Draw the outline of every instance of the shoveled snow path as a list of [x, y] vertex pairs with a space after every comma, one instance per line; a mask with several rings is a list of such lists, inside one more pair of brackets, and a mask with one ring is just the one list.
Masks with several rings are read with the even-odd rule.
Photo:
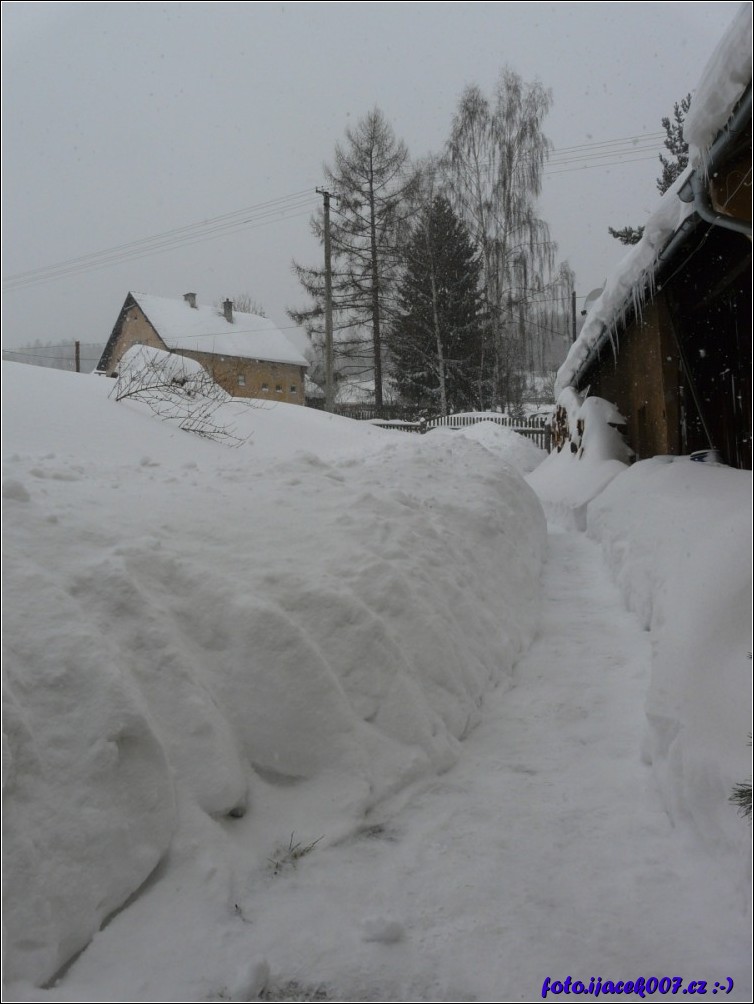
[[[742, 906], [722, 875], [711, 874], [710, 856], [671, 826], [639, 754], [650, 659], [649, 637], [624, 608], [604, 566], [598, 546], [581, 534], [551, 532], [540, 635], [517, 668], [515, 684], [489, 696], [483, 722], [467, 740], [461, 762], [444, 776], [400, 794], [400, 804], [385, 805], [361, 838], [312, 853], [292, 876], [275, 885], [267, 902], [257, 894], [249, 904], [257, 927], [256, 948], [268, 957], [274, 977], [290, 977], [307, 986], [325, 985], [337, 999], [538, 1000], [544, 978], [635, 980], [639, 975], [708, 980], [708, 994], [730, 975], [737, 985], [728, 999], [747, 1000], [743, 976], [749, 950]], [[730, 923], [722, 925], [711, 901], [731, 902]], [[359, 924], [354, 914], [354, 902], [363, 904]]]

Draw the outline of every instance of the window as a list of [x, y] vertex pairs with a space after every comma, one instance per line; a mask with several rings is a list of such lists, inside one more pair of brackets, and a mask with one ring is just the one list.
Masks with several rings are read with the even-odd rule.
[[268, 392], [269, 390], [269, 386], [267, 383], [263, 383], [261, 387], [262, 392]]
[[282, 385], [278, 385], [280, 384], [276, 385], [276, 393], [281, 394], [282, 394], [283, 390]]
[[246, 387], [246, 379], [245, 374], [239, 373], [237, 378], [238, 386], [242, 387]]
[[295, 384], [290, 385], [290, 393], [292, 394], [296, 394], [297, 392], [297, 388]]

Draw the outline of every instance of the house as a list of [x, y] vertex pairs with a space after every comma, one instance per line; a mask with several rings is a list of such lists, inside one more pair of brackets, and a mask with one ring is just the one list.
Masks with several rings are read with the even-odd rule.
[[305, 376], [308, 362], [269, 319], [255, 314], [234, 312], [232, 301], [225, 300], [221, 311], [214, 307], [197, 305], [195, 293], [186, 293], [181, 301], [139, 293], [129, 292], [98, 364], [98, 370], [111, 376], [116, 374], [120, 360], [133, 344], [144, 344], [197, 360], [231, 396], [267, 399], [305, 405]]
[[689, 167], [663, 197], [647, 222], [643, 238], [622, 261], [591, 308], [581, 332], [557, 375], [556, 394], [566, 389], [607, 399], [625, 417], [627, 442], [639, 459], [658, 454], [685, 454], [713, 449], [727, 465], [751, 470], [751, 168], [751, 18], [751, 4], [744, 5], [714, 52], [694, 94], [685, 125], [685, 138], [689, 144]]

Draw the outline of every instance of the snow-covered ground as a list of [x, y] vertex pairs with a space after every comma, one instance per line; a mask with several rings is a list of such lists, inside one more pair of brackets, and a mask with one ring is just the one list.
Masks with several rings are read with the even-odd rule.
[[[5, 1000], [243, 1000], [266, 999], [408, 1000], [538, 1000], [544, 979], [669, 977], [736, 983], [729, 999], [748, 999], [748, 825], [727, 801], [730, 786], [747, 775], [748, 611], [742, 608], [749, 556], [742, 523], [750, 507], [750, 475], [690, 463], [621, 465], [587, 476], [597, 500], [577, 499], [590, 534], [552, 527], [547, 541], [542, 507], [523, 477], [543, 456], [509, 430], [491, 425], [418, 437], [290, 406], [225, 404], [215, 417], [246, 441], [238, 448], [197, 438], [157, 419], [143, 404], [109, 400], [110, 380], [4, 365], [5, 713]], [[554, 514], [569, 512], [556, 487], [568, 461], [553, 459], [529, 476]]]

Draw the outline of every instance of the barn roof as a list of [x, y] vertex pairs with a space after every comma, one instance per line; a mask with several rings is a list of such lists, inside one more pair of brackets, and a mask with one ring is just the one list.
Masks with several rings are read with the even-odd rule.
[[[569, 386], [574, 386], [631, 315], [640, 311], [642, 302], [653, 294], [659, 273], [683, 238], [701, 222], [697, 205], [688, 194], [695, 176], [705, 176], [712, 156], [735, 138], [734, 122], [740, 131], [750, 120], [752, 65], [751, 42], [752, 20], [751, 4], [746, 3], [740, 9], [714, 51], [699, 80], [684, 127], [684, 135], [689, 144], [689, 167], [658, 201], [647, 221], [642, 239], [628, 252], [609, 276], [602, 294], [591, 306], [584, 325], [557, 374], [556, 393]], [[744, 97], [748, 97], [749, 105], [745, 107]]]

